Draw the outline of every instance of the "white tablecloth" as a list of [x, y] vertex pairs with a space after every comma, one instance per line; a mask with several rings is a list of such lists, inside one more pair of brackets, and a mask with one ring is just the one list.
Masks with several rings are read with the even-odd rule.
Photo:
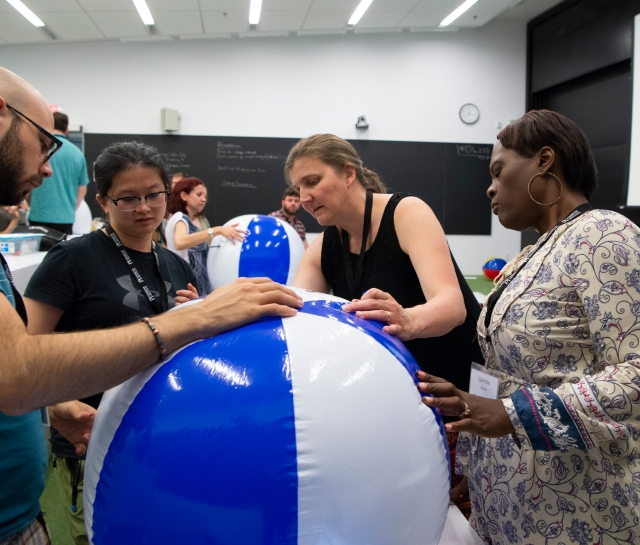
[[12, 273], [14, 284], [20, 293], [23, 294], [30, 279], [36, 269], [42, 261], [47, 252], [37, 252], [21, 256], [16, 256], [6, 255], [4, 256]]

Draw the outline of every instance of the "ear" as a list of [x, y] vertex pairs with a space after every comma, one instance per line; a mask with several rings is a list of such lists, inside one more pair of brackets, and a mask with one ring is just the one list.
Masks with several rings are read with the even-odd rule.
[[545, 146], [538, 152], [537, 156], [537, 160], [538, 166], [543, 174], [547, 172], [552, 169], [555, 163], [556, 157], [555, 151], [549, 146]]
[[181, 200], [186, 201], [187, 197], [188, 197], [188, 193], [182, 190], [180, 194]]
[[103, 210], [104, 212], [108, 214], [108, 207], [106, 199], [99, 194], [96, 194], [96, 200]]
[[346, 177], [347, 187], [350, 189], [356, 179], [356, 171], [352, 164], [347, 164], [344, 169]]

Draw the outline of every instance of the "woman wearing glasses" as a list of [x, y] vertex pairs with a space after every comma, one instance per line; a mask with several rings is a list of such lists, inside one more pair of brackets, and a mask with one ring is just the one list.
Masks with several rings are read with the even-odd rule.
[[173, 185], [169, 199], [168, 212], [172, 215], [167, 224], [165, 232], [167, 243], [167, 248], [188, 261], [194, 272], [197, 282], [197, 291], [201, 294], [209, 294], [212, 290], [207, 271], [207, 257], [209, 244], [214, 236], [222, 235], [230, 239], [233, 243], [244, 240], [244, 231], [236, 228], [237, 224], [204, 229], [201, 223], [202, 214], [207, 201], [207, 191], [206, 187], [201, 179], [191, 177], [182, 179]]
[[[170, 183], [157, 151], [138, 142], [126, 142], [113, 145], [103, 151], [94, 164], [94, 177], [98, 190], [97, 200], [111, 220], [107, 228], [56, 245], [48, 254], [33, 276], [25, 292], [30, 334], [43, 334], [55, 331], [74, 331], [100, 329], [129, 323], [164, 312], [175, 305], [174, 297], [196, 282], [193, 272], [186, 261], [152, 242], [153, 233], [164, 217]], [[67, 425], [85, 419], [89, 429], [102, 394], [49, 408], [53, 424], [51, 430], [55, 473], [76, 544], [88, 542], [83, 520], [82, 495], [85, 448], [80, 446], [82, 437], [69, 436]], [[72, 442], [67, 441], [63, 435], [71, 438]]]

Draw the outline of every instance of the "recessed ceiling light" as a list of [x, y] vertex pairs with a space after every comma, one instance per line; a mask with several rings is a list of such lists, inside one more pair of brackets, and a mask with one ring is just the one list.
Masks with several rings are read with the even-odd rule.
[[142, 20], [145, 25], [150, 26], [154, 25], [154, 20], [148, 7], [145, 0], [132, 0]]
[[440, 23], [439, 27], [445, 27], [452, 23], [455, 20], [464, 13], [475, 4], [479, 0], [467, 0], [455, 10]]
[[43, 27], [45, 26], [44, 22], [40, 19], [25, 5], [19, 0], [7, 0], [9, 4], [10, 4], [28, 20], [32, 24], [37, 27]]
[[349, 20], [347, 25], [355, 26], [369, 7], [373, 0], [361, 0], [360, 4], [359, 4]]
[[249, 17], [249, 21], [250, 25], [257, 25], [260, 19], [261, 13], [262, 0], [251, 0], [250, 7]]

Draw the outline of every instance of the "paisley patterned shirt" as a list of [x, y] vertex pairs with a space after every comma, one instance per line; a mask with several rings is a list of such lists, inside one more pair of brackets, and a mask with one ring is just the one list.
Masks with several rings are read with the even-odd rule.
[[[560, 227], [540, 248], [498, 299], [488, 328], [484, 326], [485, 308], [477, 325], [486, 366], [500, 373], [499, 394], [517, 432], [513, 435], [491, 440], [461, 433], [457, 448], [456, 472], [468, 475], [473, 510], [471, 523], [484, 540], [496, 544], [600, 544], [640, 543], [639, 515], [640, 491], [640, 229], [620, 214], [595, 209]], [[515, 270], [519, 263], [513, 262], [505, 267]], [[513, 261], [523, 260], [525, 251]]]

